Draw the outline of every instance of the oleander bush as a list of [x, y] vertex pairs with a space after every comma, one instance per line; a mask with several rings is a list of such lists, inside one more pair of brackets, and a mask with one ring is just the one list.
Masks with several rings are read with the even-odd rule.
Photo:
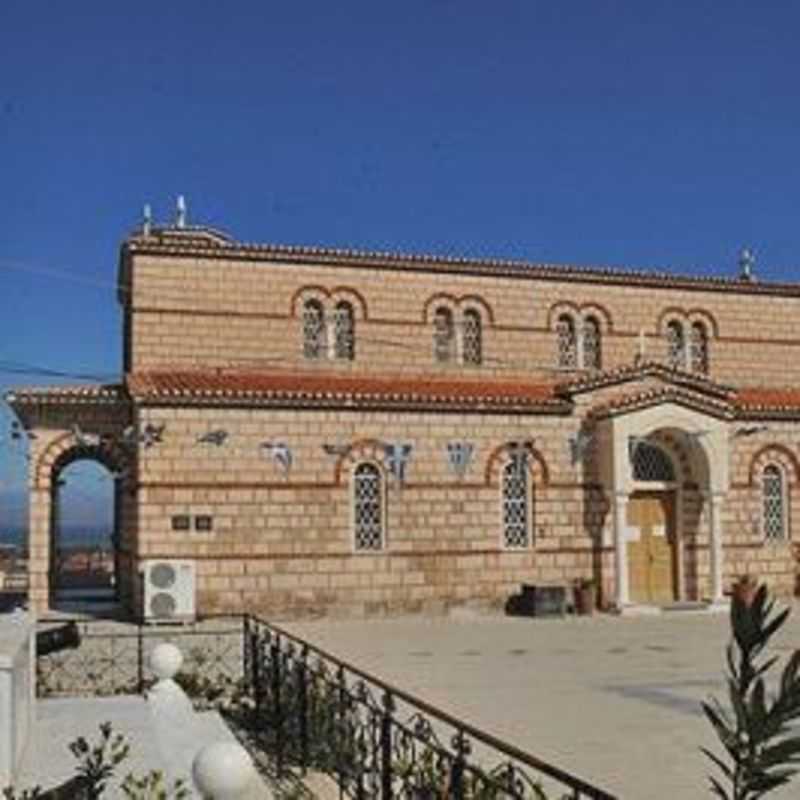
[[717, 776], [709, 775], [712, 793], [723, 800], [754, 800], [789, 782], [797, 772], [800, 761], [800, 735], [792, 726], [800, 717], [800, 650], [796, 650], [787, 661], [774, 690], [768, 690], [765, 678], [779, 658], [766, 653], [767, 645], [788, 619], [789, 609], [777, 610], [769, 598], [766, 586], [761, 585], [753, 596], [733, 594], [731, 608], [732, 639], [726, 648], [728, 708], [715, 698], [701, 705], [724, 750], [724, 755], [720, 756], [705, 748], [700, 748], [720, 772]]

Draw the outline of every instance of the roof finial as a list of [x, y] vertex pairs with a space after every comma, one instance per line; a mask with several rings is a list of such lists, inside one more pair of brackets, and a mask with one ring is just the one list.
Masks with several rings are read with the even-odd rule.
[[745, 247], [741, 250], [738, 263], [740, 268], [740, 279], [747, 281], [754, 281], [755, 277], [753, 271], [755, 264], [755, 257], [750, 248]]
[[151, 232], [152, 220], [152, 212], [150, 204], [145, 203], [143, 207], [142, 230], [142, 234], [145, 236], [149, 236]]
[[179, 195], [177, 198], [176, 211], [176, 228], [182, 229], [186, 227], [186, 218], [187, 212], [185, 199], [183, 195]]

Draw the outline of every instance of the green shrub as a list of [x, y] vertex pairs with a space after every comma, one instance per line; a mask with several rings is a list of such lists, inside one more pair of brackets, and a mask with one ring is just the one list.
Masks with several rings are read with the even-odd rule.
[[186, 783], [181, 779], [177, 779], [171, 788], [165, 785], [165, 778], [162, 772], [158, 770], [154, 770], [139, 778], [132, 774], [127, 775], [121, 787], [125, 797], [131, 800], [185, 800], [190, 797], [190, 792]]
[[735, 594], [732, 599], [731, 612], [732, 641], [727, 646], [727, 684], [730, 709], [726, 709], [717, 699], [702, 703], [703, 709], [727, 755], [727, 761], [705, 748], [700, 748], [721, 772], [721, 778], [709, 776], [712, 792], [724, 800], [754, 800], [789, 782], [800, 764], [800, 735], [793, 732], [790, 726], [800, 715], [800, 649], [794, 652], [783, 669], [776, 693], [767, 693], [764, 677], [777, 661], [777, 656], [766, 657], [764, 652], [770, 640], [786, 621], [790, 609], [776, 611], [765, 586], [760, 586], [751, 602]]
[[77, 773], [85, 787], [86, 800], [98, 800], [102, 795], [110, 778], [119, 764], [128, 757], [130, 748], [122, 734], [113, 734], [111, 722], [100, 724], [101, 741], [91, 746], [84, 737], [79, 737], [67, 746], [78, 761]]

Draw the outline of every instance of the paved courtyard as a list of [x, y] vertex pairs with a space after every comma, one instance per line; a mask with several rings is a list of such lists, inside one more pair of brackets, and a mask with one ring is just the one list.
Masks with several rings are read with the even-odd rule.
[[[698, 749], [700, 745], [720, 750], [698, 703], [713, 692], [723, 698], [723, 651], [729, 634], [728, 615], [670, 612], [659, 616], [529, 619], [477, 615], [454, 618], [407, 618], [361, 621], [325, 621], [286, 624], [287, 629], [338, 656], [534, 754], [624, 798], [646, 799], [710, 797], [706, 775], [710, 765]], [[776, 645], [782, 657], [800, 644], [800, 609], [796, 608]], [[793, 787], [769, 796], [777, 799], [800, 795], [800, 777]]]

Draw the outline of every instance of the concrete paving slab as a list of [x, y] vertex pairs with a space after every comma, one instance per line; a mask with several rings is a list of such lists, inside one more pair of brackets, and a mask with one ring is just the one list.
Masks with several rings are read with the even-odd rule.
[[32, 741], [29, 746], [16, 784], [21, 787], [41, 786], [46, 789], [62, 784], [74, 776], [77, 762], [68, 749], [68, 743], [82, 735], [91, 743], [99, 738], [99, 726], [108, 721], [112, 722], [114, 732], [124, 734], [131, 745], [129, 757], [121, 764], [118, 778], [122, 780], [129, 771], [142, 775], [152, 769], [166, 770], [166, 765], [153, 736], [149, 712], [141, 697], [77, 698], [44, 700], [37, 703], [37, 720]]
[[[699, 703], [713, 693], [723, 699], [723, 655], [729, 632], [728, 616], [678, 612], [662, 616], [622, 618], [605, 616], [540, 620], [476, 615], [470, 618], [410, 618], [292, 623], [284, 626], [304, 639], [537, 756], [624, 798], [669, 799], [707, 796], [709, 764], [699, 750], [701, 745], [720, 750]], [[796, 609], [776, 645], [784, 657], [800, 643], [800, 614]], [[769, 796], [779, 800], [800, 795], [800, 782]]]
[[[119, 786], [129, 772], [142, 776], [154, 769], [163, 771], [170, 784], [177, 778], [183, 778], [192, 791], [192, 797], [199, 797], [191, 781], [191, 764], [196, 754], [204, 745], [220, 741], [235, 741], [234, 736], [216, 711], [197, 713], [176, 725], [176, 720], [162, 715], [155, 715], [141, 696], [118, 696], [103, 698], [50, 699], [38, 701], [37, 720], [33, 741], [29, 745], [16, 785], [20, 788], [39, 786], [48, 789], [62, 784], [74, 776], [77, 762], [68, 749], [68, 743], [83, 735], [90, 742], [99, 739], [99, 725], [108, 721], [112, 723], [114, 732], [124, 734], [130, 745], [130, 755], [120, 766], [105, 795], [111, 798], [123, 796]], [[262, 800], [270, 795], [261, 779], [256, 779], [250, 791], [242, 800]]]

